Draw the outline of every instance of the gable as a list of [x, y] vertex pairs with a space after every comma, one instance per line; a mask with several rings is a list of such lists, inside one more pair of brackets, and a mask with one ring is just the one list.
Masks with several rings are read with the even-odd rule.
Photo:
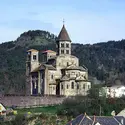
[[4, 109], [4, 112], [6, 110], [4, 106], [2, 106], [4, 105], [0, 103], [0, 111], [1, 113]]

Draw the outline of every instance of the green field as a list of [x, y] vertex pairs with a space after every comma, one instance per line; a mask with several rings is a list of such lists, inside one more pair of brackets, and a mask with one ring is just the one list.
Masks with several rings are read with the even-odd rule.
[[24, 114], [28, 112], [35, 113], [45, 113], [56, 114], [57, 110], [57, 109], [59, 106], [60, 105], [57, 105], [53, 106], [39, 107], [30, 108], [16, 109], [16, 110], [18, 114]]

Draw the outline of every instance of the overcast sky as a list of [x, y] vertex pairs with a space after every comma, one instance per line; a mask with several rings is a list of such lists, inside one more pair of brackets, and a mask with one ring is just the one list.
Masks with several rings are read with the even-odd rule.
[[0, 3], [0, 43], [2, 42], [9, 41], [17, 39], [20, 35], [22, 33], [29, 30], [35, 30], [39, 29], [42, 30], [46, 30], [57, 35], [58, 35], [63, 23], [62, 20], [65, 19], [65, 24], [69, 34], [72, 40], [72, 42], [77, 43], [81, 43], [85, 44], [88, 43], [92, 44], [93, 43], [102, 42], [110, 40], [120, 40], [125, 38], [125, 0], [1, 0]]

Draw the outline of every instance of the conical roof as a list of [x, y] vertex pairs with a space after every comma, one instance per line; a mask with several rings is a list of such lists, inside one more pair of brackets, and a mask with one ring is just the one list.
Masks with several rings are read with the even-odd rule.
[[64, 24], [58, 36], [57, 41], [70, 41], [71, 43], [71, 40], [69, 36], [65, 27], [65, 26]]

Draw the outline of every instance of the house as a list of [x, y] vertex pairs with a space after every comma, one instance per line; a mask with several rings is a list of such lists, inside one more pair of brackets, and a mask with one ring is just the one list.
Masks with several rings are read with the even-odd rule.
[[117, 116], [121, 116], [125, 117], [125, 109], [124, 109], [118, 113]]
[[[88, 79], [88, 69], [84, 66], [79, 66], [79, 59], [71, 54], [71, 42], [72, 42], [69, 36], [65, 27], [65, 25], [64, 24], [60, 32], [56, 41], [57, 51], [58, 52], [55, 52], [51, 50], [47, 50], [42, 52], [42, 55], [39, 55], [39, 51], [35, 50], [36, 49], [31, 49], [27, 51], [26, 71], [26, 77], [27, 95], [53, 95], [68, 96], [83, 95], [87, 95], [87, 91], [91, 88], [91, 83]], [[39, 56], [42, 56], [42, 62], [39, 61]]]
[[67, 123], [66, 125], [125, 125], [125, 118], [122, 116], [113, 116], [115, 117], [111, 116], [89, 116], [86, 114], [82, 114], [78, 116], [75, 118], [75, 119]]
[[116, 98], [114, 97], [119, 98], [125, 96], [125, 86], [123, 85], [113, 85], [115, 86], [107, 87], [103, 87], [104, 91], [105, 91], [106, 97], [107, 97]]
[[0, 116], [5, 116], [6, 114], [6, 109], [2, 103], [0, 103]]

